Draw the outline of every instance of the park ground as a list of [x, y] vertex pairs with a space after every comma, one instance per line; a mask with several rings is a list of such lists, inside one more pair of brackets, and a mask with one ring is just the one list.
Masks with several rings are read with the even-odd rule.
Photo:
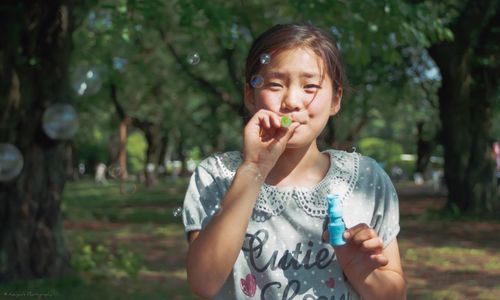
[[[68, 183], [64, 192], [63, 211], [66, 242], [72, 254], [70, 260], [77, 275], [55, 280], [43, 280], [0, 285], [0, 299], [198, 299], [188, 290], [184, 265], [187, 246], [180, 217], [174, 213], [182, 204], [183, 194], [187, 183], [186, 179], [166, 179], [154, 188], [147, 189], [139, 184], [128, 183], [120, 192], [118, 183], [112, 182], [107, 185], [97, 185], [89, 180]], [[495, 220], [461, 219], [445, 217], [435, 212], [446, 202], [444, 192], [436, 192], [428, 185], [417, 186], [411, 183], [402, 183], [397, 185], [400, 200], [401, 222], [401, 232], [399, 236], [400, 250], [408, 284], [408, 299], [483, 299], [496, 300], [500, 298], [500, 222]]]

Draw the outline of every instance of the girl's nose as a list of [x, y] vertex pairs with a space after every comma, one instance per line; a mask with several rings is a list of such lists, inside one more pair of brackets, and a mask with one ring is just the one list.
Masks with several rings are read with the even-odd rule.
[[301, 104], [300, 93], [297, 92], [292, 89], [289, 89], [287, 93], [284, 96], [283, 100], [281, 104], [281, 108], [286, 112], [299, 111], [301, 108]]

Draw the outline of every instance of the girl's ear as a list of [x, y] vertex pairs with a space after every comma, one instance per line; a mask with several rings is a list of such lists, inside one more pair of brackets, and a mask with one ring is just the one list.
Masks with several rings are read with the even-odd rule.
[[339, 87], [336, 91], [333, 97], [330, 109], [330, 115], [333, 116], [337, 114], [340, 109], [341, 105], [342, 95], [343, 95], [343, 91], [341, 87]]
[[244, 103], [247, 110], [252, 114], [256, 113], [255, 106], [254, 93], [254, 89], [247, 83], [246, 82], [244, 89]]

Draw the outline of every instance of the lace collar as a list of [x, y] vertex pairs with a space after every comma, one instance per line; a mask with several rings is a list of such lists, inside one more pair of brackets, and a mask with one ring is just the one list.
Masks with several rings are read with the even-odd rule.
[[[280, 214], [286, 209], [289, 201], [295, 201], [299, 207], [305, 211], [308, 215], [315, 217], [324, 217], [326, 213], [327, 204], [325, 200], [327, 194], [333, 192], [340, 195], [342, 203], [351, 195], [358, 178], [360, 154], [353, 152], [349, 152], [331, 149], [331, 150], [324, 151], [330, 155], [330, 166], [326, 175], [319, 183], [312, 187], [296, 187], [292, 186], [284, 187], [280, 187], [269, 185], [264, 183], [259, 194], [254, 210], [253, 219], [258, 220], [266, 219]], [[234, 151], [225, 153], [217, 157], [222, 168], [224, 175], [233, 178], [236, 170], [242, 162], [242, 153]]]

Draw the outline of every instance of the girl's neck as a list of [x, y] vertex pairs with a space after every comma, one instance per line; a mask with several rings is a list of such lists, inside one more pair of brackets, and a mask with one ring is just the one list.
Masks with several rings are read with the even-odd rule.
[[304, 148], [286, 149], [285, 151], [278, 160], [274, 167], [268, 175], [265, 182], [270, 185], [281, 186], [295, 186], [308, 187], [313, 186], [321, 181], [329, 170], [329, 157], [320, 152], [316, 143], [312, 143], [309, 147]]

